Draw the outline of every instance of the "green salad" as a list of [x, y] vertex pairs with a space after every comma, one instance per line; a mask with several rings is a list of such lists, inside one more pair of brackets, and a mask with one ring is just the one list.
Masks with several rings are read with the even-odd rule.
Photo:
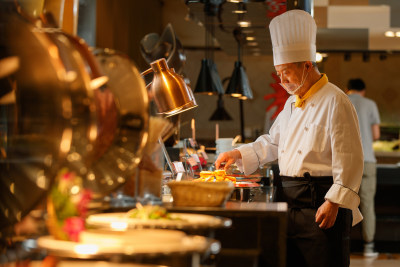
[[147, 220], [148, 219], [154, 220], [161, 219], [165, 219], [174, 220], [178, 219], [171, 216], [164, 207], [158, 206], [147, 205], [143, 206], [139, 204], [136, 208], [129, 211], [128, 210], [127, 217], [130, 218], [134, 218]]

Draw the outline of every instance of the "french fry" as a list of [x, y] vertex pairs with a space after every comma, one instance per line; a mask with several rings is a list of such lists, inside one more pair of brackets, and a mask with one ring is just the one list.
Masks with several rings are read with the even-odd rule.
[[213, 176], [214, 174], [214, 172], [210, 171], [201, 171], [200, 173], [200, 177], [204, 177]]
[[215, 170], [214, 173], [216, 176], [225, 176], [226, 174], [225, 170], [223, 169], [219, 169], [221, 170]]

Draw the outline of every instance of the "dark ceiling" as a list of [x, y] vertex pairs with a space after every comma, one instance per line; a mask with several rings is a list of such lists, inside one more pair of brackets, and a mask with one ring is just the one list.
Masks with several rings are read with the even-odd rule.
[[[271, 12], [276, 11], [284, 5], [287, 9], [299, 8], [313, 13], [318, 25], [317, 40], [317, 48], [319, 52], [356, 51], [366, 51], [370, 50], [371, 37], [367, 26], [364, 28], [359, 26], [352, 28], [352, 24], [341, 28], [331, 28], [319, 25], [321, 18], [327, 20], [326, 11], [330, 4], [321, 7], [322, 2], [333, 3], [339, 3], [343, 6], [355, 7], [350, 5], [364, 2], [362, 6], [374, 6], [387, 5], [390, 9], [390, 28], [400, 27], [400, 0], [349, 0], [345, 1], [333, 0], [329, 1], [307, 0], [300, 1], [290, 0], [285, 1], [255, 0], [239, 0], [239, 3], [232, 3], [235, 1], [223, 0], [202, 0], [198, 1], [185, 1], [188, 8], [186, 16], [196, 23], [200, 24], [208, 29], [212, 29], [218, 46], [229, 55], [238, 55], [238, 35], [233, 33], [238, 27], [238, 20], [246, 20], [251, 21], [251, 27], [241, 28], [241, 34], [239, 40], [242, 40], [242, 51], [244, 55], [266, 55], [272, 52], [270, 37], [268, 26], [271, 19]], [[379, 50], [400, 51], [400, 38], [396, 38], [396, 43], [391, 39], [386, 48], [383, 38]], [[237, 14], [233, 12], [236, 10], [245, 10], [245, 14]], [[254, 41], [246, 41], [244, 37], [254, 37]]]

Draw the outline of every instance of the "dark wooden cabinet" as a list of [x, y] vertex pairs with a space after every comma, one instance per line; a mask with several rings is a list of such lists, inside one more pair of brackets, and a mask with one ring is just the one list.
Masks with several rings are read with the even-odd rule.
[[227, 203], [225, 207], [211, 207], [207, 208], [195, 207], [176, 207], [165, 205], [170, 212], [183, 212], [205, 214], [229, 218], [232, 220], [232, 226], [228, 228], [222, 228], [216, 229], [210, 233], [213, 237], [221, 242], [221, 251], [213, 258], [213, 266], [223, 267], [227, 266], [231, 267], [240, 266], [284, 267], [286, 260], [286, 236], [287, 214], [287, 207], [286, 203], [245, 202], [232, 202]]

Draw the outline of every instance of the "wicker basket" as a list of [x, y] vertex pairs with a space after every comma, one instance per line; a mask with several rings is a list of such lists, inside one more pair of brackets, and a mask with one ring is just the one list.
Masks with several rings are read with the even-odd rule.
[[172, 181], [167, 184], [170, 188], [173, 199], [173, 205], [176, 206], [206, 207], [213, 207], [224, 206], [226, 201], [229, 199], [231, 194], [234, 189], [234, 185], [230, 182], [202, 182], [182, 181], [178, 182], [176, 181]]

